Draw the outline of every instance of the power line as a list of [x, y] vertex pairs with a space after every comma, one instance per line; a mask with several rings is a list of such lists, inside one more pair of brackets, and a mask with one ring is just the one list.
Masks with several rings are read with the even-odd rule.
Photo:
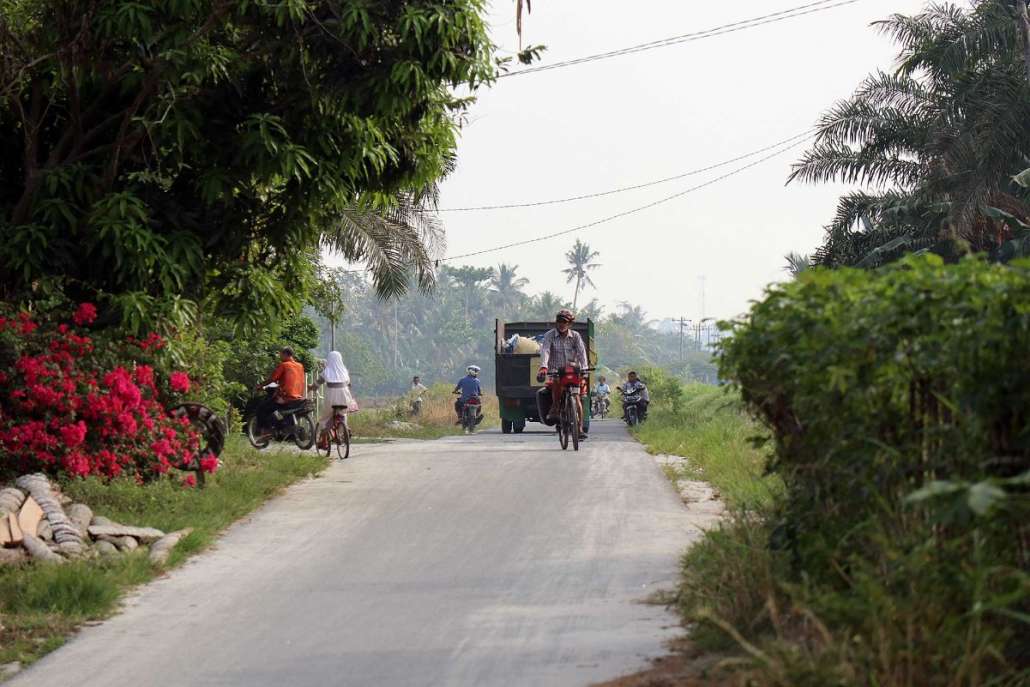
[[843, 0], [835, 2], [831, 0], [819, 0], [819, 1], [761, 16], [726, 24], [709, 29], [681, 35], [606, 52], [568, 60], [546, 65], [541, 65], [499, 75], [499, 79], [562, 68], [579, 64], [606, 59], [728, 34], [760, 26], [779, 22], [856, 3], [861, 0]]
[[710, 171], [743, 160], [779, 147], [785, 144], [810, 136], [812, 129], [767, 146], [721, 162], [668, 177], [644, 183], [598, 192], [564, 198], [532, 202], [478, 206], [426, 210], [425, 212], [458, 212], [489, 211], [507, 209], [536, 207], [567, 203], [607, 196], [657, 185]]
[[736, 175], [784, 153], [805, 143], [813, 137], [811, 135], [806, 138], [795, 142], [755, 161], [715, 178], [645, 205], [641, 206], [567, 229], [541, 236], [469, 253], [449, 256], [439, 261], [449, 261], [477, 256], [543, 241], [560, 236], [584, 230], [644, 211], [694, 192]]

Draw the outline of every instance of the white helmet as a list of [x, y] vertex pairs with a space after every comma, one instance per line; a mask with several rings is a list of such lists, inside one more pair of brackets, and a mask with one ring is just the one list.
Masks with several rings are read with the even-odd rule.
[[472, 376], [478, 376], [481, 370], [480, 366], [474, 365], [469, 365], [467, 368], [467, 372]]

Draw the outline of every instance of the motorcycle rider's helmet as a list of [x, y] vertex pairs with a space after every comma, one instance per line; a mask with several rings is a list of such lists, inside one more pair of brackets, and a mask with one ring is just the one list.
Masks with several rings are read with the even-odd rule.
[[571, 324], [575, 319], [575, 317], [571, 310], [565, 308], [561, 308], [558, 312], [555, 317], [555, 322], [566, 322]]
[[471, 365], [467, 367], [467, 373], [473, 377], [477, 377], [482, 369], [476, 365]]

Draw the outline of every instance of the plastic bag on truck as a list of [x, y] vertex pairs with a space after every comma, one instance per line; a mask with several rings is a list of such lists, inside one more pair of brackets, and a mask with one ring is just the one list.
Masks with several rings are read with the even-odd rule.
[[553, 426], [558, 423], [556, 419], [548, 419], [548, 414], [552, 404], [552, 396], [550, 388], [546, 387], [542, 387], [537, 392], [536, 397], [540, 421], [547, 426]]
[[519, 336], [514, 348], [514, 353], [519, 354], [535, 354], [540, 352], [540, 344], [534, 340], [526, 337]]

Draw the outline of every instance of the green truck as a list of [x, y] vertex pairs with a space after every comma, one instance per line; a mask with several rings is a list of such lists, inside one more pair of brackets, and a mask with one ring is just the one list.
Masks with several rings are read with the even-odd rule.
[[[498, 396], [502, 433], [522, 433], [528, 421], [541, 422], [536, 397], [537, 393], [544, 384], [536, 381], [536, 375], [540, 365], [540, 352], [519, 352], [506, 350], [509, 340], [516, 335], [529, 339], [542, 335], [555, 326], [552, 322], [507, 322], [495, 320], [496, 392]], [[583, 339], [591, 367], [596, 367], [597, 355], [594, 349], [594, 323], [589, 319], [583, 322], [575, 322], [572, 327]], [[584, 399], [584, 430], [589, 431], [590, 416], [588, 399]], [[588, 376], [589, 389], [594, 387]]]

